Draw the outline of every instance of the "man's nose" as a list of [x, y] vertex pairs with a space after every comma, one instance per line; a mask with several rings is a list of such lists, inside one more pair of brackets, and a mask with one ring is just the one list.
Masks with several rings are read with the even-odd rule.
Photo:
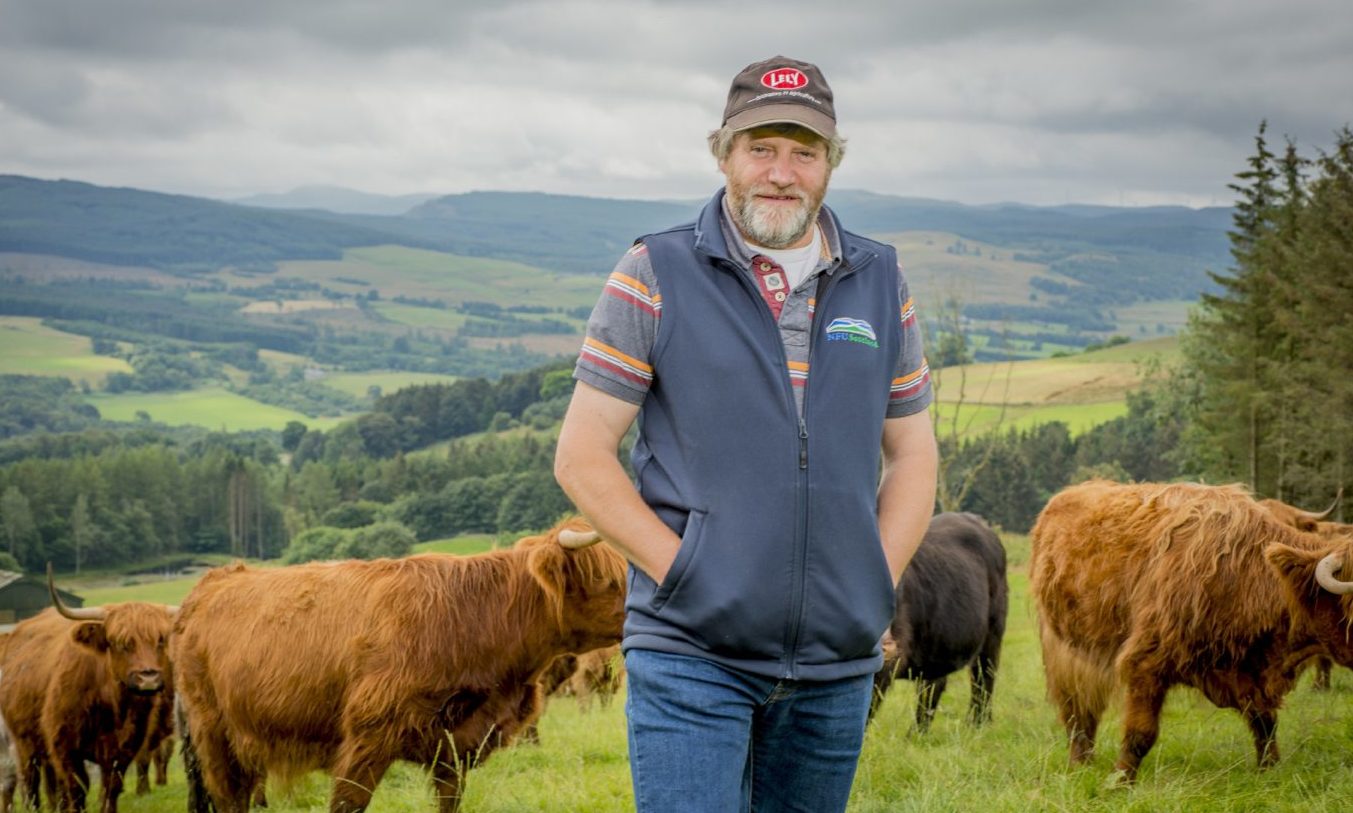
[[796, 173], [792, 163], [792, 155], [786, 154], [775, 158], [771, 163], [768, 174], [768, 179], [778, 186], [790, 186], [796, 181]]

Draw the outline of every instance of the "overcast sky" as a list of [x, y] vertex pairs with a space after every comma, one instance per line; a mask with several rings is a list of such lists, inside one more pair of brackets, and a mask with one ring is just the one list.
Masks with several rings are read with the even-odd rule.
[[839, 127], [850, 143], [833, 187], [972, 202], [1228, 205], [1227, 183], [1251, 153], [1258, 122], [1267, 118], [1274, 143], [1290, 135], [1308, 153], [1333, 145], [1335, 130], [1353, 122], [1353, 6], [1346, 0], [940, 1], [773, 0], [734, 4], [712, 0], [493, 0], [0, 0], [0, 172], [222, 197], [329, 184], [388, 194], [500, 189], [633, 198], [699, 198], [722, 184], [703, 138], [720, 120], [729, 81], [746, 64], [780, 53], [819, 64], [836, 94]]

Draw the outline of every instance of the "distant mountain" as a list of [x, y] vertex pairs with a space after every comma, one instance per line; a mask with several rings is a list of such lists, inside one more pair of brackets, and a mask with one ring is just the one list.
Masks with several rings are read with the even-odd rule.
[[375, 194], [338, 186], [304, 186], [282, 193], [264, 193], [236, 199], [230, 202], [242, 205], [278, 209], [323, 210], [343, 214], [400, 215], [421, 204], [438, 196], [432, 193], [399, 195], [395, 196]]
[[[93, 261], [195, 272], [233, 265], [265, 269], [284, 259], [335, 258], [352, 246], [395, 244], [470, 256], [512, 260], [559, 273], [607, 274], [635, 237], [695, 218], [702, 201], [642, 201], [532, 193], [482, 191], [431, 198], [398, 215], [345, 213], [330, 209], [282, 210], [74, 182], [0, 176], [0, 251], [58, 255]], [[1028, 283], [1050, 296], [1029, 307], [1045, 311], [1061, 301], [1093, 309], [1142, 300], [1191, 300], [1211, 285], [1206, 272], [1228, 267], [1230, 208], [1062, 206], [1038, 207], [1014, 203], [980, 206], [835, 189], [827, 201], [853, 231], [884, 238], [909, 231], [945, 232], [1006, 249], [1012, 259], [1046, 266], [1048, 273]]]
[[103, 187], [69, 180], [50, 181], [0, 174], [0, 251], [61, 256], [109, 264], [153, 267], [173, 271], [214, 271], [224, 266], [260, 267], [285, 259], [332, 259], [341, 257], [344, 248], [393, 242], [418, 243], [363, 226], [341, 224], [301, 213], [266, 210], [200, 198], [124, 188]]
[[1231, 225], [1232, 209], [1224, 207], [1193, 209], [1182, 207], [1115, 207], [1080, 205], [1040, 207], [1014, 203], [973, 206], [926, 199], [895, 197], [860, 191], [845, 190], [829, 194], [827, 202], [851, 229], [868, 234], [891, 233], [908, 230], [942, 231], [1014, 248], [1033, 248], [1047, 241], [1114, 248], [1187, 254], [1212, 262], [1227, 262], [1229, 246], [1226, 231]]

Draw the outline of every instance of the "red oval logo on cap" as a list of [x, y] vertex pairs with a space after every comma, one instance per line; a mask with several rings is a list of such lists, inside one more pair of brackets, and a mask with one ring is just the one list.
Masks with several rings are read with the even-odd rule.
[[804, 73], [795, 68], [786, 67], [770, 70], [763, 74], [760, 81], [765, 86], [772, 89], [798, 89], [808, 84], [808, 78]]

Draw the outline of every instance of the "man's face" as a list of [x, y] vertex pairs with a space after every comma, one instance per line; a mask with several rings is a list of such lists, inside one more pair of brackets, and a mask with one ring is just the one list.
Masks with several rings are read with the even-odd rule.
[[728, 203], [736, 225], [747, 240], [758, 245], [778, 249], [803, 247], [812, 240], [811, 230], [825, 194], [831, 171], [827, 158], [827, 146], [823, 139], [807, 130], [792, 130], [788, 135], [773, 129], [755, 128], [736, 135], [729, 155], [718, 164], [726, 179]]

